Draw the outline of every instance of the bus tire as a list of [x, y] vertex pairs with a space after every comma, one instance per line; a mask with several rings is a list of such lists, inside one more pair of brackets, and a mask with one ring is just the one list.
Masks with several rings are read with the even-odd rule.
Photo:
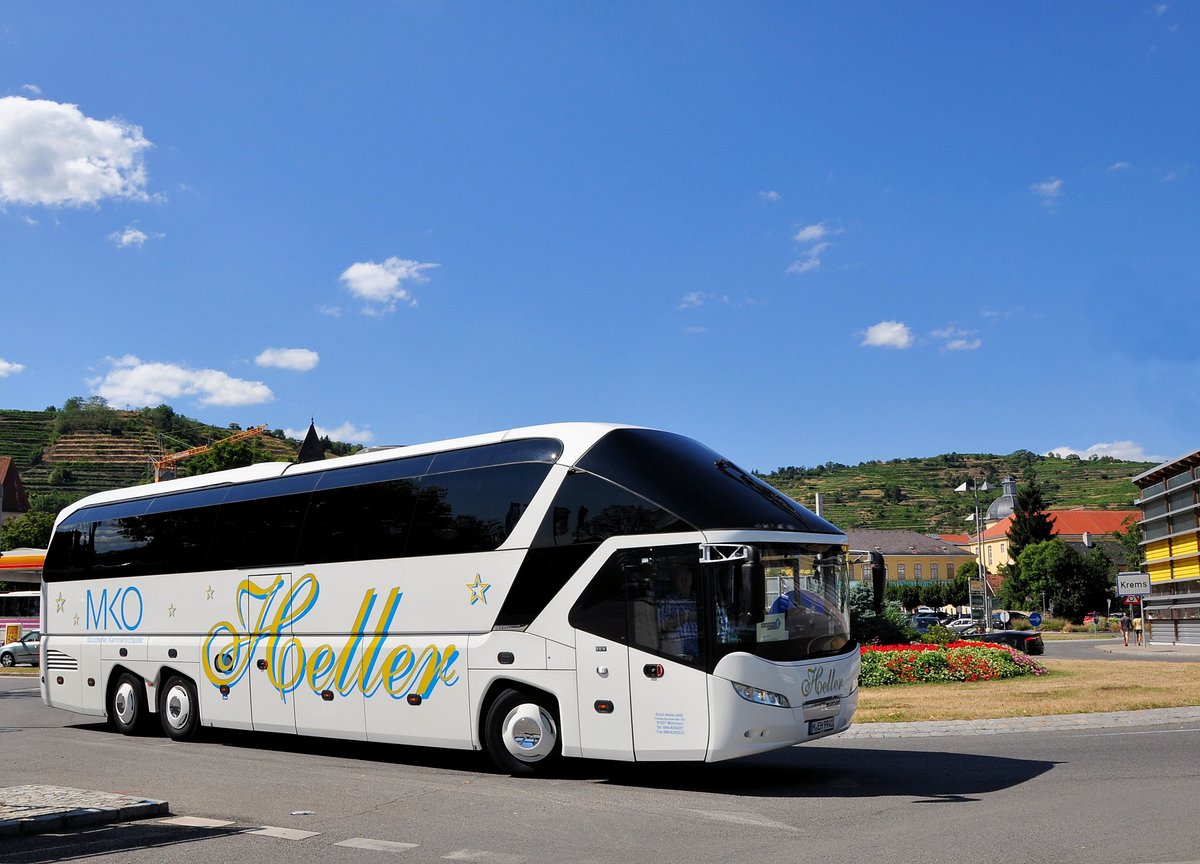
[[124, 672], [119, 676], [111, 690], [108, 709], [110, 722], [116, 730], [126, 735], [132, 735], [140, 730], [148, 710], [144, 684], [140, 678], [130, 672]]
[[558, 724], [552, 704], [546, 697], [507, 688], [497, 696], [488, 709], [484, 725], [484, 744], [489, 756], [500, 769], [514, 775], [528, 775], [543, 770], [556, 760], [561, 751], [558, 730]]
[[160, 692], [159, 711], [160, 720], [164, 733], [170, 738], [177, 741], [185, 741], [194, 737], [199, 725], [199, 705], [195, 685], [187, 678], [180, 675], [171, 675]]

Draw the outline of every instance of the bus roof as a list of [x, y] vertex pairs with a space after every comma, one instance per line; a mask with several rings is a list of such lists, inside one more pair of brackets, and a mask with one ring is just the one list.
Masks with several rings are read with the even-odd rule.
[[588, 422], [568, 422], [533, 426], [412, 445], [376, 448], [347, 456], [305, 463], [277, 462], [258, 463], [246, 467], [95, 493], [62, 509], [55, 524], [82, 508], [135, 499], [157, 497], [191, 490], [252, 482], [283, 476], [292, 476], [363, 464], [367, 464], [530, 438], [552, 438], [562, 442], [563, 450], [559, 462], [572, 465], [597, 441], [607, 433], [616, 429], [646, 428], [631, 425]]

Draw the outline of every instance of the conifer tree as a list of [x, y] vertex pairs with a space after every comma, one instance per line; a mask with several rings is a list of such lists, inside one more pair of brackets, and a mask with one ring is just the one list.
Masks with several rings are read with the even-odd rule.
[[1034, 482], [1018, 490], [1013, 519], [1007, 534], [1009, 545], [1009, 553], [1014, 561], [1018, 560], [1022, 550], [1029, 546], [1050, 540], [1054, 535], [1054, 519], [1045, 513], [1045, 506], [1041, 486]]

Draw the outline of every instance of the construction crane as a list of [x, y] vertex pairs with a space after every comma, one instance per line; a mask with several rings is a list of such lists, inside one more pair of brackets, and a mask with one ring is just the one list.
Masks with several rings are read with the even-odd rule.
[[165, 473], [173, 470], [177, 463], [196, 455], [209, 451], [215, 446], [237, 442], [261, 435], [267, 429], [268, 425], [264, 424], [237, 432], [212, 444], [199, 446], [163, 456], [157, 459], [151, 459], [155, 482], [162, 480]]

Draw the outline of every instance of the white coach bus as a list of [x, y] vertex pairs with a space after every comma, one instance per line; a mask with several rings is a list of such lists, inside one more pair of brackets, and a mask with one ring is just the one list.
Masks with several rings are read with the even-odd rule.
[[127, 734], [157, 719], [166, 735], [181, 741], [210, 726], [486, 751], [503, 770], [529, 774], [560, 756], [640, 761], [730, 759], [824, 737], [848, 728], [857, 703], [859, 658], [845, 615], [849, 573], [844, 533], [711, 450], [685, 437], [643, 428], [581, 423], [535, 427], [303, 464], [274, 463], [92, 495], [61, 513], [45, 560], [43, 590], [43, 698], [48, 705], [106, 718]]

